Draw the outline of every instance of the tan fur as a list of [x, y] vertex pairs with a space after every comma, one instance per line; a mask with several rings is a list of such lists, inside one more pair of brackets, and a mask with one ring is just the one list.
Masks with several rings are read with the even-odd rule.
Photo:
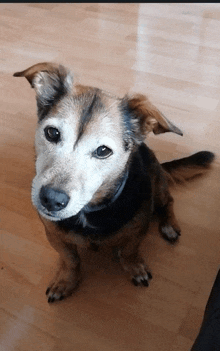
[[129, 98], [129, 107], [139, 116], [139, 121], [142, 134], [146, 136], [146, 134], [152, 131], [156, 134], [158, 134], [170, 131], [180, 135], [183, 135], [182, 131], [173, 124], [154, 106], [149, 100], [146, 96], [140, 94], [136, 94]]
[[14, 73], [15, 78], [16, 77], [19, 77], [24, 76], [29, 82], [32, 85], [36, 77], [37, 73], [44, 72], [48, 73], [49, 75], [56, 74], [66, 75], [67, 73], [66, 68], [65, 70], [64, 66], [56, 64], [57, 63], [52, 63], [44, 62], [46, 63], [41, 63], [34, 65], [27, 69], [23, 71]]

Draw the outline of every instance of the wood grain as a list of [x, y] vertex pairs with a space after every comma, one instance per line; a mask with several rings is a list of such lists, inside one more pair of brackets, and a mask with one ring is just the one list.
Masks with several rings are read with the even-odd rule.
[[[37, 4], [5, 4], [0, 5], [1, 52], [0, 67], [1, 83], [0, 108], [0, 204], [1, 208], [0, 275], [1, 284], [0, 315], [0, 350], [5, 351], [47, 351], [51, 350], [122, 351], [145, 350], [182, 351], [189, 350], [198, 332], [207, 300], [219, 266], [220, 248], [219, 234], [220, 220], [219, 166], [220, 100], [220, 5], [211, 3], [185, 4], [127, 4], [119, 3], [63, 4], [59, 3]], [[205, 149], [215, 152], [217, 157], [212, 171], [205, 176], [174, 190], [175, 212], [182, 229], [182, 235], [178, 245], [170, 246], [160, 238], [154, 222], [142, 248], [142, 252], [153, 273], [153, 279], [148, 289], [135, 288], [125, 278], [117, 263], [112, 262], [108, 252], [98, 253], [82, 250], [84, 280], [79, 290], [69, 299], [53, 305], [48, 304], [44, 293], [57, 260], [57, 255], [47, 242], [43, 227], [30, 201], [30, 189], [34, 171], [34, 137], [36, 122], [36, 110], [34, 92], [24, 79], [15, 79], [12, 74], [42, 61], [54, 61], [65, 65], [73, 70], [77, 82], [102, 88], [120, 96], [130, 92], [146, 93], [163, 113], [185, 132], [183, 137], [167, 133], [159, 136], [149, 135], [148, 142], [161, 161], [183, 156]]]

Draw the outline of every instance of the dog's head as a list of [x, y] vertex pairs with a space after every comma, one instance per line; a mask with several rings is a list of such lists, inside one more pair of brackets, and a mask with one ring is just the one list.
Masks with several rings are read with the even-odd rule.
[[38, 124], [35, 141], [36, 157], [36, 175], [33, 181], [32, 190], [32, 201], [41, 215], [50, 220], [56, 221], [68, 218], [78, 213], [87, 206], [97, 204], [114, 193], [123, 178], [126, 171], [132, 154], [139, 144], [144, 141], [146, 134], [152, 131], [156, 134], [167, 132], [172, 132], [182, 135], [181, 131], [176, 127], [142, 95], [126, 96], [121, 99], [113, 96], [99, 89], [74, 84], [72, 74], [63, 66], [50, 63], [40, 63], [29, 68], [24, 71], [15, 73], [14, 76], [24, 76], [35, 90], [36, 94], [38, 113]]

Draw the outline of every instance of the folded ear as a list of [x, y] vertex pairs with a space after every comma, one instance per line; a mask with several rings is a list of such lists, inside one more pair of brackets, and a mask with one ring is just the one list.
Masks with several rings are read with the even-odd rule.
[[53, 63], [46, 63], [39, 63], [30, 67], [23, 71], [14, 73], [14, 77], [24, 77], [28, 80], [31, 85], [35, 90], [36, 94], [39, 117], [41, 120], [43, 117], [55, 103], [59, 101], [63, 96], [72, 90], [73, 78], [69, 71], [63, 66]]
[[183, 135], [182, 131], [167, 119], [148, 99], [145, 95], [137, 94], [130, 98], [126, 96], [123, 100], [123, 107], [127, 106], [126, 108], [128, 113], [129, 113], [131, 118], [134, 119], [139, 126], [139, 130], [142, 135], [145, 136], [150, 132], [153, 131], [154, 134], [158, 134], [168, 132], [172, 132], [178, 134], [182, 136]]

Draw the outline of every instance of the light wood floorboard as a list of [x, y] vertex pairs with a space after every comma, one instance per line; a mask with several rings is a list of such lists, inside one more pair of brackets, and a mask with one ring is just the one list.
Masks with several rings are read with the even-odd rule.
[[[198, 332], [207, 300], [219, 266], [220, 258], [220, 193], [219, 189], [220, 173], [219, 157], [220, 151], [220, 5], [211, 3], [179, 4], [126, 4], [122, 3], [84, 4], [24, 4], [11, 3], [0, 5], [1, 54], [0, 59], [0, 204], [1, 208], [0, 273], [0, 351], [67, 351], [72, 350], [81, 351], [184, 351], [189, 350]], [[35, 94], [25, 79], [16, 79], [11, 75], [36, 63], [53, 60], [74, 70], [76, 82], [101, 88], [122, 96], [129, 92], [138, 92], [148, 95], [164, 114], [184, 131], [183, 137], [167, 133], [159, 136], [149, 135], [148, 143], [161, 161], [184, 156], [200, 150], [209, 150], [215, 152], [217, 157], [211, 173], [173, 191], [175, 202], [175, 211], [182, 229], [182, 236], [177, 246], [171, 246], [161, 239], [154, 224], [141, 249], [153, 273], [153, 281], [148, 289], [135, 288], [127, 281], [122, 272], [106, 253], [98, 253], [82, 250], [84, 280], [79, 290], [69, 299], [53, 305], [48, 304], [44, 293], [57, 260], [57, 255], [47, 242], [43, 227], [31, 203], [30, 196], [31, 182], [34, 175], [34, 138], [36, 122]]]

